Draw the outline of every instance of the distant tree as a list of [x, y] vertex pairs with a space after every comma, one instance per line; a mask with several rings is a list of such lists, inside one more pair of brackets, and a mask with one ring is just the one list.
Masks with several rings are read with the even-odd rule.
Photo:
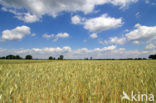
[[25, 59], [33, 59], [31, 55], [26, 55]]
[[90, 57], [90, 61], [91, 60], [94, 58]]
[[126, 60], [133, 60], [133, 58], [129, 58]]
[[5, 56], [7, 57], [0, 57], [3, 59], [21, 59], [23, 58], [18, 55], [15, 56], [10, 54], [10, 55]]
[[90, 60], [88, 58], [84, 58], [84, 60]]
[[138, 58], [136, 58], [133, 60], [138, 60]]
[[156, 59], [156, 54], [152, 55], [149, 55], [149, 59]]
[[138, 58], [138, 60], [142, 60], [142, 58]]
[[6, 59], [6, 57], [4, 56], [2, 57], [0, 57], [0, 59]]
[[58, 60], [63, 60], [64, 58], [63, 54], [62, 56], [61, 54], [58, 58]]
[[11, 55], [6, 56], [6, 59], [15, 59], [16, 57], [15, 56], [10, 54]]
[[7, 58], [4, 56], [0, 58], [5, 59]]
[[51, 56], [50, 55], [49, 60], [53, 60], [53, 57]]
[[18, 55], [17, 56], [16, 54], [15, 59], [21, 59], [23, 58]]

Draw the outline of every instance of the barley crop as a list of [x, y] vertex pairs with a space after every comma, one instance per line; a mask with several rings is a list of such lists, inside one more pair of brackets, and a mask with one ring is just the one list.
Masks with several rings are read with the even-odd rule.
[[0, 63], [0, 103], [131, 103], [130, 101], [124, 100], [122, 102], [121, 98], [123, 95], [123, 91], [130, 93], [131, 91], [143, 93], [152, 93], [156, 96], [156, 61], [152, 60], [121, 60], [90, 60], [64, 60], [60, 61], [56, 60], [55, 61], [37, 60], [6, 60], [2, 60]]

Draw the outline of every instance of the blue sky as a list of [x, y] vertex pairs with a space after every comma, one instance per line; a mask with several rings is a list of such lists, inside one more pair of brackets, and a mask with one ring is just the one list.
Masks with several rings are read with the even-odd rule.
[[156, 0], [122, 0], [124, 1], [116, 0], [83, 0], [85, 1], [77, 0], [32, 0], [34, 1], [25, 0], [21, 2], [21, 0], [0, 0], [0, 56], [11, 54], [17, 54], [23, 56], [27, 54], [31, 54], [36, 58], [48, 58], [48, 56], [57, 56], [61, 54], [65, 55], [66, 58], [82, 58], [86, 57], [103, 58], [118, 58], [141, 57], [146, 57], [150, 54], [156, 53], [156, 12]]

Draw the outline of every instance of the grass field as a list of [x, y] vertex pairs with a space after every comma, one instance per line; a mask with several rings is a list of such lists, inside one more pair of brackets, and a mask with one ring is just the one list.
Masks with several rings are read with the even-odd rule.
[[143, 93], [152, 93], [156, 96], [156, 61], [152, 60], [139, 60], [141, 61], [133, 60], [113, 60], [115, 61], [107, 60], [85, 60], [87, 61], [82, 60], [78, 60], [72, 61], [68, 60], [58, 61], [51, 61], [31, 60], [33, 61], [25, 60], [1, 60], [0, 63], [0, 103], [129, 103], [129, 101], [125, 100], [122, 101], [121, 98], [123, 95], [123, 90], [127, 93], [131, 93], [131, 91]]

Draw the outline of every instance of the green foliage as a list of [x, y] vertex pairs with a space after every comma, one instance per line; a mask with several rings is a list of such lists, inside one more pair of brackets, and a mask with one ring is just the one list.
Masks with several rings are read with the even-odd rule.
[[50, 55], [49, 60], [53, 60], [53, 57], [51, 56]]
[[84, 60], [90, 60], [88, 58], [84, 58]]
[[6, 56], [0, 57], [0, 59], [21, 59], [23, 58], [18, 55], [14, 56], [16, 55], [10, 55], [12, 54], [8, 55], [5, 57]]
[[156, 59], [156, 54], [152, 55], [151, 56], [150, 54], [149, 59]]
[[25, 59], [33, 59], [31, 55], [26, 55]]
[[64, 58], [63, 54], [62, 56], [61, 54], [58, 58], [58, 60], [63, 60]]
[[55, 57], [50, 56], [49, 59], [50, 60], [55, 60]]

